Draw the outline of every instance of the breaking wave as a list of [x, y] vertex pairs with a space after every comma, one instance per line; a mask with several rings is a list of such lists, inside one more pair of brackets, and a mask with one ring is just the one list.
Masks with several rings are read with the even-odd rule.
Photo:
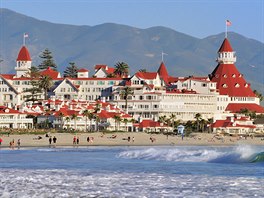
[[164, 161], [187, 162], [200, 162], [223, 163], [239, 163], [260, 162], [264, 162], [264, 152], [259, 148], [254, 147], [246, 145], [241, 145], [236, 147], [220, 148], [214, 148], [214, 149], [206, 147], [185, 147], [165, 148], [167, 147], [161, 148], [146, 148], [131, 150], [124, 151], [119, 153], [117, 157], [131, 159], [136, 159], [155, 160]]

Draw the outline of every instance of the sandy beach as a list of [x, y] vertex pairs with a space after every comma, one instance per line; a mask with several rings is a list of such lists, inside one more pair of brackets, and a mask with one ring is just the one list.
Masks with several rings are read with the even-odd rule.
[[[95, 133], [79, 133], [75, 135], [68, 133], [53, 133], [49, 135], [53, 138], [55, 136], [57, 139], [56, 143], [52, 142], [50, 146], [49, 142], [49, 138], [44, 135], [31, 135], [27, 134], [21, 135], [0, 135], [3, 141], [0, 147], [5, 148], [10, 146], [10, 142], [14, 141], [13, 149], [18, 147], [17, 141], [20, 140], [20, 147], [43, 147], [54, 146], [58, 147], [63, 146], [144, 146], [167, 145], [173, 145], [177, 146], [184, 145], [203, 145], [207, 146], [214, 145], [237, 145], [241, 144], [258, 145], [264, 145], [264, 138], [258, 137], [251, 138], [251, 137], [246, 138], [225, 136], [215, 136], [215, 134], [199, 133], [193, 133], [191, 137], [184, 137], [182, 141], [182, 136], [168, 136], [161, 134], [134, 133], [117, 133], [105, 134], [97, 132]], [[79, 144], [73, 144], [74, 136], [79, 137]], [[89, 137], [89, 142], [87, 141], [87, 137]], [[130, 136], [130, 142], [128, 140]]]

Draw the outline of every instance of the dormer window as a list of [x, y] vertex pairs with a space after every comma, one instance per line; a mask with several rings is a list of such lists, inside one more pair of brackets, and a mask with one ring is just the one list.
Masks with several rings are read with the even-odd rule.
[[239, 74], [240, 79], [243, 75], [244, 74]]
[[227, 88], [228, 87], [227, 84], [223, 84], [222, 86], [223, 88]]
[[222, 76], [225, 78], [227, 78], [227, 75], [225, 74]]
[[237, 82], [235, 85], [236, 88], [239, 88], [240, 86]]
[[246, 89], [248, 86], [247, 82], [245, 85]]
[[235, 78], [237, 76], [234, 74], [232, 74], [232, 77]]

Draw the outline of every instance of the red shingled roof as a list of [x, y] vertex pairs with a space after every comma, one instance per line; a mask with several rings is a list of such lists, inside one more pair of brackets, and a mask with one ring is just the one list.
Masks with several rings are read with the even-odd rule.
[[239, 72], [234, 64], [223, 64], [221, 63], [216, 67], [212, 74], [212, 81], [217, 83], [217, 88], [219, 91], [221, 95], [225, 95], [243, 97], [255, 97], [255, 95], [251, 89], [249, 84], [247, 83], [243, 77], [243, 75]]
[[160, 66], [158, 70], [159, 71], [157, 71], [160, 76], [165, 82], [166, 83], [168, 83], [168, 80], [169, 76], [165, 65], [162, 61], [160, 65]]
[[156, 78], [158, 73], [156, 72], [137, 72], [135, 75], [140, 78], [145, 79], [155, 79]]
[[88, 72], [90, 70], [84, 69], [86, 68], [82, 68], [77, 71], [79, 72]]
[[51, 69], [49, 66], [47, 69], [41, 72], [41, 75], [49, 76], [53, 79], [55, 79], [59, 78], [59, 72]]
[[234, 123], [235, 122], [231, 122], [230, 119], [225, 119], [227, 120], [216, 120], [216, 122], [212, 124], [212, 128], [220, 128], [218, 127], [227, 128], [232, 128], [236, 127], [237, 129], [237, 127], [250, 128], [255, 128], [257, 127], [253, 125], [249, 125], [237, 124], [233, 125]]
[[7, 106], [0, 106], [0, 114], [22, 114], [17, 110], [12, 109], [5, 107]]
[[218, 51], [219, 52], [233, 52], [233, 50], [227, 38], [225, 38], [221, 46]]
[[227, 105], [226, 111], [229, 111], [233, 113], [239, 112], [242, 109], [247, 109], [253, 112], [260, 113], [264, 113], [264, 107], [261, 106], [257, 104], [253, 103], [248, 104], [244, 103], [230, 103], [229, 105], [228, 103], [228, 107]]
[[162, 124], [162, 123], [151, 120], [141, 120], [143, 121], [139, 124], [139, 128], [154, 127], [167, 127], [167, 125]]
[[31, 61], [31, 58], [29, 53], [26, 47], [24, 46], [20, 49], [17, 59], [17, 61]]

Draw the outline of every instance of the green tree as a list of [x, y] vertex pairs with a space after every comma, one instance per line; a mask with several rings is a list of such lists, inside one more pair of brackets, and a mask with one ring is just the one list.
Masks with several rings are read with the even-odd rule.
[[208, 128], [208, 132], [211, 133], [212, 131], [211, 125], [212, 125], [214, 120], [212, 119], [214, 118], [208, 118], [207, 122], [209, 127]]
[[109, 73], [109, 75], [108, 73], [106, 77], [109, 78], [113, 78], [117, 76], [113, 73]]
[[258, 97], [259, 98], [260, 102], [264, 100], [264, 96], [256, 90], [253, 91], [257, 98]]
[[87, 133], [88, 128], [87, 130], [87, 124], [90, 113], [87, 109], [85, 110], [84, 110], [82, 114], [85, 118], [85, 130]]
[[68, 68], [67, 66], [64, 72], [64, 77], [78, 78], [77, 77], [78, 67], [76, 66], [74, 62], [70, 62]]
[[160, 123], [167, 124], [167, 119], [166, 115], [162, 115], [164, 116], [160, 116], [158, 120]]
[[89, 130], [92, 131], [92, 121], [95, 117], [93, 113], [91, 112], [90, 113], [89, 111], [88, 118], [90, 121], [90, 123]]
[[125, 119], [124, 117], [123, 122], [125, 125], [125, 129], [127, 133], [128, 130], [127, 125], [129, 121], [126, 117]]
[[76, 124], [77, 119], [77, 115], [76, 114], [72, 114], [71, 118], [74, 122], [74, 127], [75, 131], [77, 127], [77, 122]]
[[198, 114], [195, 114], [196, 124], [196, 128], [198, 132], [200, 128], [200, 121], [202, 117], [200, 113], [196, 113]]
[[174, 132], [175, 124], [176, 115], [172, 113], [172, 115], [171, 113], [169, 120], [170, 118], [171, 125], [173, 129]]
[[66, 122], [68, 123], [67, 128], [68, 130], [69, 128], [69, 123], [71, 119], [71, 118], [67, 116], [65, 119]]
[[49, 76], [43, 75], [45, 76], [41, 76], [39, 82], [39, 88], [44, 91], [44, 99], [47, 100], [48, 98], [48, 92], [53, 85], [53, 81], [51, 77]]
[[148, 71], [145, 69], [140, 69], [139, 72], [147, 73], [146, 72]]
[[60, 124], [60, 129], [62, 129], [63, 125], [63, 119], [64, 115], [61, 111], [58, 116], [59, 116]]
[[114, 74], [121, 77], [127, 76], [129, 71], [129, 67], [127, 63], [123, 62], [117, 62], [115, 65], [115, 67]]
[[120, 94], [119, 94], [121, 98], [125, 100], [125, 109], [127, 114], [128, 112], [128, 104], [127, 106], [128, 102], [128, 96], [132, 95], [130, 96], [134, 95], [134, 93], [132, 89], [130, 88], [132, 87], [125, 86], [124, 89], [121, 90]]
[[26, 75], [29, 76], [30, 80], [30, 83], [31, 87], [26, 89], [24, 92], [27, 93], [29, 93], [25, 95], [26, 102], [27, 101], [33, 101], [33, 102], [37, 101], [39, 97], [42, 93], [41, 88], [39, 86], [39, 78], [40, 74], [37, 68], [38, 67], [32, 66], [29, 70]]
[[114, 115], [113, 119], [115, 120], [115, 131], [119, 130], [119, 126], [121, 121], [122, 121], [121, 117], [118, 115]]
[[46, 48], [39, 57], [43, 60], [39, 66], [38, 65], [39, 70], [44, 70], [48, 68], [49, 67], [50, 67], [55, 70], [57, 70], [57, 66], [54, 61], [53, 58], [51, 50], [50, 52], [49, 49]]

